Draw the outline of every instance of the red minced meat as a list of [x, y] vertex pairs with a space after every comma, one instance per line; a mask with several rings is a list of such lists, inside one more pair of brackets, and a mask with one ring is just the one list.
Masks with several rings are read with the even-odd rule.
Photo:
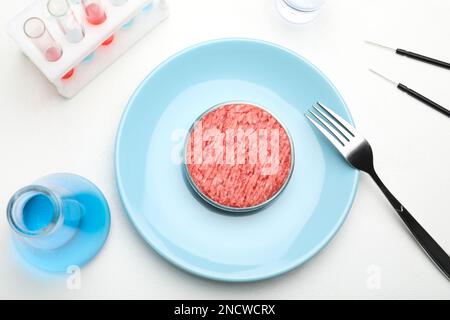
[[[240, 209], [251, 208], [262, 204], [273, 198], [283, 187], [289, 178], [292, 167], [292, 149], [289, 137], [285, 129], [270, 113], [255, 105], [234, 103], [220, 106], [205, 114], [194, 127], [198, 130], [200, 122], [202, 135], [195, 134], [195, 130], [191, 131], [188, 138], [186, 158], [188, 172], [193, 183], [202, 194], [215, 203], [222, 206]], [[257, 158], [250, 156], [250, 151], [258, 150], [263, 140], [267, 142], [262, 145], [263, 150], [267, 150], [267, 159], [274, 159], [277, 150], [272, 148], [272, 144], [277, 142], [272, 130], [278, 133], [278, 160], [271, 164], [261, 160], [261, 152], [257, 152]], [[263, 137], [259, 139], [251, 139], [247, 136], [238, 140], [237, 135], [238, 129], [242, 132], [256, 132], [253, 137]], [[211, 136], [206, 134], [209, 129], [215, 130], [216, 134]], [[198, 139], [202, 143], [200, 157], [197, 152], [200, 145]], [[216, 150], [214, 142], [224, 147]], [[232, 141], [231, 147], [226, 147], [226, 143]], [[265, 129], [266, 136], [260, 136]], [[240, 155], [238, 159], [238, 150], [241, 150]], [[230, 150], [229, 155], [226, 150]], [[241, 154], [244, 149], [245, 154]]]

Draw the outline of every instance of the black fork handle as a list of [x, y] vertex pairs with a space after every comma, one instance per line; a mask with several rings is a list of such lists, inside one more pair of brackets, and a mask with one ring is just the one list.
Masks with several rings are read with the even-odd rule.
[[450, 282], [450, 257], [432, 237], [415, 219], [387, 188], [378, 176], [374, 170], [372, 173], [369, 173], [396, 211], [415, 239], [435, 264], [447, 278]]

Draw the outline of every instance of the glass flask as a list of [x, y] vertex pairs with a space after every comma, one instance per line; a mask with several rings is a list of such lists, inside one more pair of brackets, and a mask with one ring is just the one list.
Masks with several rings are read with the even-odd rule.
[[17, 191], [9, 201], [7, 209], [7, 217], [13, 233], [13, 241], [20, 255], [29, 263], [43, 270], [54, 272], [65, 272], [71, 267], [75, 266], [80, 267], [89, 261], [99, 252], [106, 240], [109, 232], [110, 222], [110, 216], [108, 204], [100, 190], [88, 180], [78, 175], [62, 173], [48, 175]]

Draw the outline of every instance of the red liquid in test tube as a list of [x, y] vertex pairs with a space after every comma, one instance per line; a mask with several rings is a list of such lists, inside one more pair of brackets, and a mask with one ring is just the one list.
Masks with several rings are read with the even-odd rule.
[[53, 62], [57, 61], [62, 55], [62, 50], [58, 47], [51, 47], [47, 49], [45, 53], [45, 56], [48, 61]]
[[106, 21], [107, 17], [104, 9], [100, 1], [85, 0], [83, 1], [82, 1], [84, 8], [87, 20], [90, 24], [97, 25], [101, 24]]

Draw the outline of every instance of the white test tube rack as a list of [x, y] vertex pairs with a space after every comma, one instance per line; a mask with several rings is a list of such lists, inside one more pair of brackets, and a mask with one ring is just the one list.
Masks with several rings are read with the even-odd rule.
[[[107, 17], [106, 21], [100, 25], [92, 25], [87, 22], [83, 8], [79, 0], [69, 0], [72, 10], [85, 29], [85, 37], [78, 43], [71, 43], [67, 41], [57, 22], [47, 11], [47, 0], [36, 0], [10, 21], [7, 27], [10, 35], [18, 44], [24, 53], [56, 88], [60, 95], [67, 98], [74, 97], [77, 93], [151, 30], [168, 17], [169, 11], [167, 0], [129, 0], [121, 6], [115, 6], [108, 0], [102, 0]], [[54, 62], [47, 61], [41, 52], [25, 34], [23, 27], [25, 21], [32, 17], [38, 17], [44, 21], [48, 30], [55, 40], [61, 46], [63, 53], [60, 59]], [[62, 79], [71, 69], [75, 69], [73, 76], [66, 80]], [[108, 39], [114, 34], [114, 40], [110, 45], [101, 46]]]

